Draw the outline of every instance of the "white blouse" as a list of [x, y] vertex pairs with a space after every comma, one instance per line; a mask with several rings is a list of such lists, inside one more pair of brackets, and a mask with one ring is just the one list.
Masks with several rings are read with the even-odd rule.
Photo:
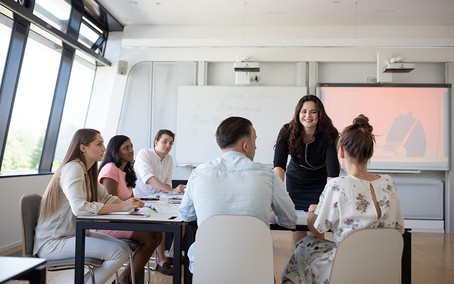
[[[352, 176], [347, 176], [330, 179], [320, 197], [321, 198], [314, 213], [318, 216], [313, 226], [321, 233], [331, 230], [333, 234], [333, 239], [337, 246], [342, 239], [348, 234], [356, 229], [367, 228], [377, 228], [388, 227], [398, 229], [403, 235], [404, 231], [404, 220], [397, 190], [392, 179], [389, 175], [382, 175], [379, 179], [372, 181], [362, 180]], [[374, 189], [378, 205], [381, 211], [381, 215], [379, 219], [377, 213], [370, 190], [370, 184]]]

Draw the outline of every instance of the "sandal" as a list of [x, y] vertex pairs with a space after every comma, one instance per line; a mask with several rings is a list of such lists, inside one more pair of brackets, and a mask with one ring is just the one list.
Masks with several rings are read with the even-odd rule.
[[156, 266], [156, 271], [157, 271], [165, 275], [173, 275], [173, 269], [169, 262], [164, 262], [162, 266], [158, 264]]

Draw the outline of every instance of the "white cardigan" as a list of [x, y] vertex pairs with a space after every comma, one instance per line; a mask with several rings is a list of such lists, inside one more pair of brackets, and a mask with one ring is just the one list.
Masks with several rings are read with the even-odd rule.
[[47, 219], [43, 221], [42, 214], [43, 206], [41, 206], [38, 223], [35, 229], [34, 254], [37, 254], [39, 250], [47, 241], [58, 240], [62, 240], [75, 236], [76, 228], [75, 219], [77, 215], [96, 215], [105, 204], [114, 204], [118, 199], [118, 197], [110, 195], [102, 185], [98, 183], [97, 188], [98, 202], [87, 202], [87, 185], [84, 178], [87, 174], [85, 167], [81, 161], [77, 159], [66, 164], [61, 171], [60, 181], [60, 185], [64, 194], [60, 194], [59, 206], [58, 211]]

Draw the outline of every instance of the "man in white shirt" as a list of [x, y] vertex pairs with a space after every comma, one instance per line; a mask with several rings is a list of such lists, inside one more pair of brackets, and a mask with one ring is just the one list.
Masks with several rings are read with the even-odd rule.
[[[155, 137], [153, 149], [143, 149], [139, 151], [134, 164], [134, 168], [137, 175], [136, 187], [133, 190], [135, 197], [145, 197], [157, 193], [183, 193], [185, 186], [181, 184], [172, 189], [173, 158], [169, 153], [173, 146], [175, 135], [172, 131], [165, 129], [160, 129]], [[173, 270], [164, 252], [165, 246], [165, 237], [157, 249], [157, 265], [156, 270], [166, 275], [173, 275]]]
[[[275, 219], [279, 225], [289, 228], [295, 228], [297, 217], [294, 205], [289, 196], [282, 181], [272, 169], [259, 163], [253, 162], [256, 148], [256, 132], [250, 121], [241, 117], [229, 117], [220, 124], [216, 132], [216, 140], [223, 152], [222, 156], [199, 166], [193, 171], [189, 179], [179, 210], [179, 214], [184, 221], [190, 221], [197, 220], [198, 226], [208, 217], [218, 214], [228, 214], [251, 215], [258, 217], [269, 225], [270, 209], [274, 212]], [[194, 254], [194, 243], [187, 252], [190, 260], [190, 269], [192, 273]]]
[[134, 192], [134, 196], [139, 197], [145, 197], [159, 192], [170, 193], [184, 193], [184, 185], [179, 184], [176, 188], [172, 188], [173, 158], [169, 153], [173, 146], [175, 135], [170, 130], [160, 129], [156, 135], [153, 149], [143, 149], [139, 151], [134, 164], [134, 168], [138, 178]]

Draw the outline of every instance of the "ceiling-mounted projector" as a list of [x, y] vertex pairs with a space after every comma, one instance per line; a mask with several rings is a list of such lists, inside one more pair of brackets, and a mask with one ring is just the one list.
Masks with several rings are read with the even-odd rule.
[[415, 64], [405, 63], [389, 63], [385, 65], [383, 72], [384, 73], [406, 73], [410, 72], [415, 69]]
[[259, 72], [260, 70], [260, 64], [256, 62], [235, 62], [234, 65], [234, 71], [237, 72]]

